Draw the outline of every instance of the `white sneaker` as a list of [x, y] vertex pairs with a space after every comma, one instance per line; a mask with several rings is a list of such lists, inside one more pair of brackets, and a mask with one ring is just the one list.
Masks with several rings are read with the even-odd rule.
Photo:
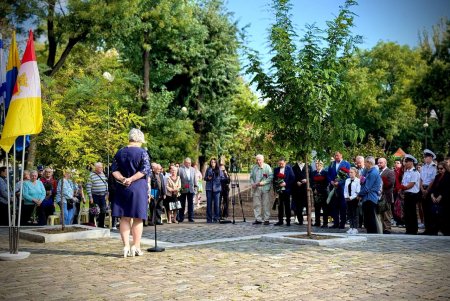
[[355, 227], [353, 230], [352, 228], [353, 231], [349, 234], [354, 235], [358, 234], [358, 231]]
[[347, 231], [345, 232], [348, 234], [352, 234], [353, 232], [353, 228], [351, 228]]
[[118, 230], [117, 227], [113, 227], [110, 229], [114, 230]]

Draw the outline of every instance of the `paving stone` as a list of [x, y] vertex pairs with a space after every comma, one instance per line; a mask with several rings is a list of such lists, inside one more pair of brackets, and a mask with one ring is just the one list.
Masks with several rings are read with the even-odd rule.
[[[301, 246], [278, 243], [263, 242], [257, 239], [233, 241], [210, 242], [215, 239], [250, 237], [273, 232], [296, 232], [305, 230], [304, 226], [281, 227], [267, 226], [254, 226], [248, 223], [210, 225], [199, 221], [194, 224], [165, 225], [158, 228], [161, 241], [178, 247], [169, 247], [162, 253], [146, 253], [141, 257], [121, 259], [122, 244], [118, 238], [111, 238], [43, 244], [21, 241], [20, 250], [31, 252], [30, 258], [15, 262], [0, 262], [0, 299], [11, 300], [121, 300], [125, 299], [150, 300], [330, 300], [450, 300], [450, 240], [440, 237], [436, 238], [410, 237], [387, 238], [382, 236], [372, 236], [364, 243], [335, 247]], [[0, 229], [0, 252], [5, 251], [8, 243], [7, 229]], [[153, 239], [153, 228], [144, 228], [144, 238]], [[204, 245], [188, 245], [192, 242], [204, 242]]]

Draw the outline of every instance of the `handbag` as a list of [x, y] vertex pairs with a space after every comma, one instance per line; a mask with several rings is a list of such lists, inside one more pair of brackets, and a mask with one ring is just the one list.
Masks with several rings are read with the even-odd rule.
[[387, 211], [388, 211], [389, 208], [385, 197], [383, 194], [380, 200], [379, 200], [377, 204], [376, 209], [377, 214], [381, 214]]
[[176, 209], [182, 209], [181, 203], [178, 199], [175, 204], [176, 204]]

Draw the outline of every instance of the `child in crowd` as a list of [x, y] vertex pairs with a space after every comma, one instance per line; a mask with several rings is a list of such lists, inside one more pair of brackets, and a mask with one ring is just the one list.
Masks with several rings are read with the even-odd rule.
[[350, 222], [350, 229], [346, 232], [349, 234], [358, 234], [358, 229], [357, 231], [358, 223], [358, 205], [359, 201], [357, 198], [358, 193], [360, 192], [361, 186], [359, 178], [358, 171], [355, 167], [352, 167], [349, 172], [350, 177], [346, 179], [344, 187], [344, 196], [346, 201], [347, 207], [347, 216]]

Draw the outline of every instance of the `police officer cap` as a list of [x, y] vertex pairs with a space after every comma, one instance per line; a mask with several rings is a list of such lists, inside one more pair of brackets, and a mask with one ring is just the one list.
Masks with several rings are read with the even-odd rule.
[[431, 150], [427, 149], [426, 148], [423, 152], [423, 154], [425, 157], [430, 156], [431, 156], [433, 160], [437, 157], [436, 156]]
[[404, 160], [407, 161], [411, 161], [415, 164], [417, 164], [417, 159], [411, 155], [410, 154], [406, 154]]

